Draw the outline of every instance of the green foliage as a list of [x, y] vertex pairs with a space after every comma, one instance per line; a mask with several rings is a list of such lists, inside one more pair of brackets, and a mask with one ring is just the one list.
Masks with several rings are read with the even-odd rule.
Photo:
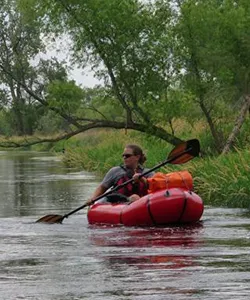
[[63, 113], [67, 113], [69, 115], [76, 112], [80, 105], [83, 97], [83, 91], [80, 87], [76, 86], [75, 82], [73, 81], [66, 82], [64, 81], [54, 80], [48, 85], [47, 90], [48, 95], [47, 96], [47, 101], [49, 105], [49, 107], [58, 107]]
[[[238, 148], [242, 149], [246, 147], [246, 145], [249, 145], [250, 145], [250, 137], [249, 133], [250, 123], [250, 118], [249, 115], [246, 119], [246, 120], [243, 125], [242, 129], [236, 141], [235, 146]], [[250, 146], [247, 146], [248, 147]]]
[[[181, 7], [182, 15], [177, 29], [179, 34], [181, 34], [183, 43], [180, 45], [183, 50], [183, 57], [186, 57], [186, 67], [189, 71], [188, 76], [194, 80], [192, 86], [196, 85], [196, 88], [210, 89], [213, 85], [217, 85], [221, 89], [226, 87], [230, 89], [233, 85], [242, 94], [246, 93], [250, 63], [249, 49], [250, 46], [249, 39], [245, 37], [249, 35], [249, 19], [250, 5], [245, 1], [236, 2], [231, 0], [222, 2], [215, 0], [202, 1], [186, 0]], [[199, 71], [200, 78], [199, 87], [195, 82], [195, 72]], [[193, 61], [188, 62], [188, 58], [193, 57]], [[186, 47], [184, 45], [188, 46], [188, 52]]]
[[0, 135], [9, 136], [13, 135], [13, 130], [10, 122], [9, 121], [9, 113], [4, 110], [1, 110], [0, 113]]
[[[12, 125], [22, 133], [32, 132], [36, 129], [47, 133], [61, 130], [64, 126], [59, 119], [49, 120], [50, 115], [38, 108], [37, 102], [42, 96], [42, 105], [65, 115], [67, 120], [80, 120], [77, 127], [96, 122], [98, 128], [102, 120], [141, 124], [148, 133], [158, 132], [154, 126], [159, 126], [166, 133], [162, 138], [172, 142], [172, 136], [179, 132], [177, 120], [182, 119], [188, 126], [181, 132], [181, 136], [189, 136], [197, 124], [202, 124], [204, 130], [203, 141], [210, 153], [215, 153], [214, 149], [221, 151], [227, 139], [235, 128], [235, 119], [243, 102], [239, 100], [249, 94], [250, 55], [249, 28], [249, 20], [250, 6], [249, 1], [185, 0], [175, 2], [160, 0], [153, 1], [87, 0], [48, 1], [40, 0], [13, 0], [2, 2], [1, 13], [2, 37], [7, 37], [8, 48], [1, 44], [1, 62], [9, 70], [0, 75], [5, 86], [1, 93], [1, 106], [7, 109], [11, 107]], [[44, 41], [51, 41], [59, 35], [70, 39], [72, 62], [82, 68], [89, 66], [95, 72], [95, 76], [103, 80], [105, 87], [83, 90], [68, 78], [65, 62], [59, 63], [56, 59], [42, 60], [35, 66], [31, 65], [30, 60], [36, 61], [36, 54], [45, 49]], [[248, 142], [245, 125], [234, 141], [234, 145], [245, 147]], [[21, 83], [25, 83], [32, 93], [28, 93]], [[11, 80], [8, 71], [14, 76]]]
[[119, 102], [115, 101], [112, 91], [109, 89], [101, 87], [97, 87], [93, 88], [85, 88], [83, 91], [83, 99], [82, 104], [78, 111], [78, 115], [82, 117], [88, 118], [99, 119], [109, 119], [113, 120], [120, 121], [124, 120], [124, 112]]
[[52, 111], [48, 111], [48, 112], [43, 114], [37, 122], [36, 131], [36, 133], [45, 135], [50, 134], [54, 134], [61, 130], [67, 130], [69, 129], [69, 125], [65, 122], [65, 120], [60, 117]]
[[[97, 77], [104, 79], [107, 87], [114, 86], [113, 95], [109, 100], [110, 105], [116, 95], [116, 103], [119, 97], [124, 97], [126, 103], [135, 113], [136, 120], [139, 114], [147, 113], [146, 107], [152, 107], [167, 89], [171, 76], [169, 59], [170, 51], [169, 46], [168, 31], [170, 20], [170, 11], [167, 6], [158, 8], [157, 6], [142, 4], [135, 0], [125, 1], [112, 0], [108, 1], [93, 0], [89, 1], [74, 1], [63, 2], [52, 1], [46, 12], [50, 19], [50, 30], [56, 31], [60, 27], [63, 33], [66, 29], [73, 41], [72, 46], [72, 54], [75, 62], [82, 67], [87, 62], [92, 64], [93, 68], [96, 72]], [[42, 2], [37, 0], [37, 4], [41, 14], [44, 13], [44, 6]]]
[[[68, 67], [66, 66], [64, 61], [60, 62], [54, 57], [52, 57], [52, 58], [48, 60], [40, 59], [39, 62], [36, 67], [37, 72], [41, 77], [44, 85], [48, 85], [52, 82], [65, 82], [68, 80], [68, 76], [67, 71], [68, 71]], [[74, 81], [70, 83], [73, 85]]]
[[218, 206], [250, 208], [250, 188], [249, 184], [250, 176], [250, 168], [249, 164], [250, 156], [250, 151], [249, 150], [243, 150], [216, 158], [209, 158], [194, 162], [190, 167], [190, 171], [194, 174], [195, 190], [204, 200], [206, 204]]
[[104, 174], [112, 166], [121, 164], [122, 162], [121, 154], [126, 144], [137, 144], [141, 146], [147, 157], [146, 167], [151, 167], [167, 158], [168, 153], [172, 147], [167, 144], [163, 141], [146, 135], [139, 134], [133, 131], [129, 131], [127, 134], [123, 131], [115, 130], [102, 131], [104, 130], [96, 132], [82, 135], [80, 139], [72, 139], [65, 149], [64, 162], [68, 165], [75, 167], [80, 167], [87, 170], [96, 171], [99, 173]]
[[35, 124], [35, 119], [36, 113], [32, 106], [32, 102], [25, 92], [20, 83], [20, 82], [30, 85], [30, 77], [32, 77], [33, 69], [30, 62], [38, 53], [44, 49], [40, 37], [41, 30], [35, 20], [28, 23], [26, 23], [24, 16], [17, 8], [17, 4], [15, 0], [5, 1], [7, 0], [2, 0], [0, 7], [0, 25], [1, 29], [0, 34], [0, 53], [1, 51], [0, 62], [1, 69], [0, 76], [1, 87], [0, 94], [0, 106], [4, 108], [12, 129], [9, 133], [23, 135], [28, 134], [32, 134]]

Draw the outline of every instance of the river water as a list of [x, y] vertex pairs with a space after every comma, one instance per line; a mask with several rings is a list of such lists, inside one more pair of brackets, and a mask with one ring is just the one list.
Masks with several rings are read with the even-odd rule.
[[88, 225], [85, 209], [64, 220], [63, 224], [52, 224], [34, 223], [41, 216], [52, 213], [64, 214], [82, 205], [96, 187], [100, 179], [89, 173], [65, 168], [58, 158], [46, 153], [24, 152], [0, 152], [0, 299], [7, 300], [17, 299], [48, 300], [75, 300], [80, 299], [111, 300], [220, 299], [249, 299], [250, 289], [250, 214], [247, 210], [206, 207], [201, 222], [193, 226], [156, 228], [131, 228]]

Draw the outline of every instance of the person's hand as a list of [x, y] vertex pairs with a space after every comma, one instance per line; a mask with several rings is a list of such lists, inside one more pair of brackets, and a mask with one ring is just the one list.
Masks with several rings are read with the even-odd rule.
[[132, 178], [135, 183], [136, 183], [140, 180], [139, 177], [141, 174], [139, 173], [135, 173]]
[[94, 203], [93, 199], [88, 199], [85, 203], [85, 205], [89, 206], [93, 204]]
[[132, 194], [129, 198], [129, 202], [131, 203], [140, 199], [140, 196], [136, 194]]
[[134, 183], [138, 183], [140, 181], [144, 182], [146, 184], [147, 183], [147, 179], [144, 177], [139, 177], [142, 175], [139, 173], [135, 173], [132, 178]]

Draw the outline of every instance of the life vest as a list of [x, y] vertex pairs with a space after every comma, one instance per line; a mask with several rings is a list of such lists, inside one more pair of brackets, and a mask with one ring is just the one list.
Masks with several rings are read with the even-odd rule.
[[186, 190], [193, 190], [193, 181], [192, 176], [188, 171], [184, 170], [182, 171], [169, 173], [165, 174], [160, 172], [155, 173], [153, 177], [147, 179], [148, 185], [148, 189], [149, 189], [148, 193], [152, 193], [159, 190], [173, 188], [177, 187]]
[[[133, 183], [132, 182], [117, 190], [116, 192], [124, 195], [128, 197], [132, 195], [132, 194], [136, 194], [140, 196], [141, 197], [147, 194], [147, 183], [143, 181], [139, 180], [139, 182]], [[114, 186], [115, 187], [122, 184], [127, 181], [130, 180], [133, 176], [132, 172], [128, 172], [128, 171], [124, 166], [120, 166], [122, 169], [126, 171], [126, 174], [125, 174], [117, 180], [117, 181]], [[141, 173], [140, 169], [137, 173]]]

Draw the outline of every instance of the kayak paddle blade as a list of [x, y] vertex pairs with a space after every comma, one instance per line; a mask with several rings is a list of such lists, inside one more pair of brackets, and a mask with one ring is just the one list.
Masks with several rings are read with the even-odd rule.
[[185, 142], [181, 143], [174, 148], [170, 153], [168, 157], [169, 162], [172, 164], [182, 164], [187, 162], [195, 157], [199, 156], [200, 152], [200, 144], [198, 139], [192, 139]]
[[53, 214], [44, 216], [36, 221], [36, 223], [46, 223], [51, 224], [58, 223], [62, 223], [62, 222], [64, 218], [64, 216], [60, 215], [51, 215]]

